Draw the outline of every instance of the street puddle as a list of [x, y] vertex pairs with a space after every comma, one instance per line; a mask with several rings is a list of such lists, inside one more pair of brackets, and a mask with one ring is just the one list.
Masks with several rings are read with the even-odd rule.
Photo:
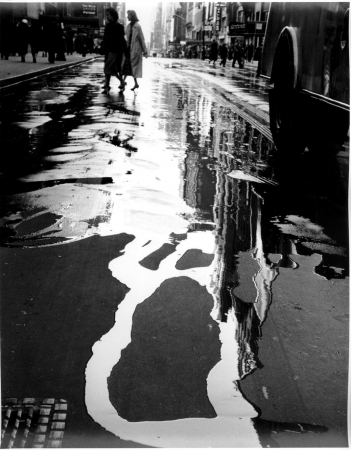
[[130, 439], [148, 445], [162, 447], [260, 447], [258, 438], [250, 419], [257, 416], [257, 412], [242, 396], [235, 382], [239, 377], [237, 362], [238, 346], [236, 339], [237, 322], [233, 310], [229, 311], [225, 323], [217, 319], [219, 305], [215, 304], [211, 315], [219, 327], [219, 338], [221, 342], [221, 360], [209, 373], [207, 379], [207, 396], [216, 413], [216, 418], [192, 418], [173, 420], [130, 422], [120, 416], [110, 402], [110, 395], [107, 382], [114, 367], [118, 364], [123, 350], [130, 344], [133, 324], [133, 315], [138, 305], [150, 297], [165, 281], [179, 277], [188, 277], [207, 287], [208, 292], [212, 294], [216, 286], [211, 279], [214, 269], [213, 263], [206, 267], [177, 270], [176, 265], [187, 252], [197, 249], [208, 254], [216, 252], [213, 232], [189, 232], [186, 239], [179, 243], [175, 252], [163, 259], [157, 270], [151, 272], [140, 265], [137, 261], [141, 261], [159, 248], [159, 242], [151, 242], [145, 247], [145, 238], [137, 238], [126, 247], [123, 256], [111, 262], [109, 267], [113, 276], [130, 288], [130, 290], [116, 312], [114, 327], [94, 345], [92, 358], [86, 367], [86, 403], [89, 414], [106, 429], [123, 439]]
[[[183, 76], [184, 71], [171, 72], [149, 67], [151, 74], [143, 80], [144, 85], [137, 96], [102, 95], [97, 69], [103, 69], [100, 61], [83, 68], [84, 76], [77, 77], [78, 69], [65, 80], [65, 86], [56, 85], [60, 96], [66, 95], [67, 105], [47, 103], [57, 97], [46, 90], [42, 98], [31, 95], [32, 107], [48, 108], [55, 118], [47, 123], [46, 132], [20, 136], [26, 144], [35, 169], [28, 173], [20, 171], [17, 181], [8, 186], [11, 207], [1, 228], [4, 233], [2, 245], [38, 246], [43, 245], [63, 245], [98, 234], [103, 237], [125, 233], [135, 236], [122, 255], [109, 263], [111, 275], [130, 289], [115, 313], [115, 325], [92, 348], [93, 355], [86, 367], [86, 407], [92, 418], [104, 428], [120, 438], [156, 447], [262, 447], [259, 430], [263, 423], [256, 407], [242, 395], [240, 382], [263, 366], [259, 358], [258, 342], [262, 337], [274, 301], [273, 288], [282, 271], [293, 273], [302, 270], [298, 256], [302, 254], [318, 265], [314, 271], [329, 279], [347, 277], [345, 247], [327, 218], [317, 212], [313, 218], [309, 216], [318, 193], [312, 198], [296, 191], [296, 185], [282, 189], [273, 162], [275, 149], [261, 123], [245, 120], [231, 103], [214, 89], [209, 91], [204, 84]], [[161, 291], [183, 281], [212, 302], [208, 311], [204, 306], [197, 311], [181, 307], [180, 313], [204, 322], [206, 331], [192, 330], [195, 342], [201, 342], [204, 336], [214, 343], [207, 366], [200, 358], [195, 362], [208, 372], [201, 374], [201, 400], [207, 407], [206, 415], [200, 408], [190, 418], [177, 413], [165, 420], [161, 417], [145, 420], [141, 409], [138, 421], [129, 421], [111, 398], [128, 395], [117, 390], [119, 369], [125, 365], [128, 352], [136, 343], [132, 340], [138, 313], [141, 307], [157, 322], [159, 314], [148, 306]], [[272, 398], [271, 387], [263, 386], [264, 399]], [[162, 306], [173, 298], [171, 294], [162, 297]], [[224, 80], [221, 86], [227, 90], [233, 81]], [[39, 154], [44, 141], [47, 146], [44, 153]], [[187, 332], [179, 336], [187, 344]], [[182, 397], [173, 401], [182, 404]], [[22, 234], [16, 237], [16, 227]]]

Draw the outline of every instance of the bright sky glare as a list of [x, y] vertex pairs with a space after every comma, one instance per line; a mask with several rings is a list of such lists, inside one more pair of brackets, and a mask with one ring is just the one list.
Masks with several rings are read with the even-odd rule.
[[136, 13], [139, 19], [139, 22], [142, 28], [146, 42], [150, 42], [150, 34], [153, 28], [155, 16], [155, 9], [158, 2], [153, 0], [148, 1], [142, 0], [136, 0], [132, 1], [126, 1], [126, 10], [135, 10]]

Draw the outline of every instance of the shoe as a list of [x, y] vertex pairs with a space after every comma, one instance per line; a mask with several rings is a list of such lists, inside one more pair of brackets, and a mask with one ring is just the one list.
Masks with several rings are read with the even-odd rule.
[[108, 94], [111, 88], [110, 86], [104, 86], [102, 93], [104, 94]]
[[138, 88], [139, 88], [139, 85], [137, 84], [132, 88], [130, 89], [133, 91]]

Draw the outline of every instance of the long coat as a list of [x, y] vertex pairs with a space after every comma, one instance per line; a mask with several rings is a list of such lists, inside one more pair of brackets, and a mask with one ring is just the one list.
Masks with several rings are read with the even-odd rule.
[[211, 43], [210, 57], [210, 61], [216, 61], [218, 57], [218, 45], [216, 41], [215, 41]]
[[[130, 56], [132, 72], [132, 76], [135, 78], [142, 78], [142, 54], [148, 51], [145, 42], [142, 30], [140, 25], [137, 21], [132, 27], [129, 23], [126, 28], [126, 34], [127, 44], [130, 51]], [[132, 34], [131, 43], [129, 47], [131, 28], [132, 30]]]
[[18, 54], [22, 56], [26, 55], [28, 49], [29, 39], [29, 27], [26, 23], [20, 22], [17, 27], [18, 48]]

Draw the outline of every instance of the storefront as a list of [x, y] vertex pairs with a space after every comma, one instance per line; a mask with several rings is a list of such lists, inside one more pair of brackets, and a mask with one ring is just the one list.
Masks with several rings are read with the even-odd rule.
[[231, 44], [238, 40], [242, 41], [242, 44], [246, 47], [251, 43], [255, 48], [259, 46], [263, 41], [264, 36], [266, 27], [266, 22], [262, 21], [247, 21], [246, 23], [238, 22], [230, 22], [229, 27], [228, 35], [230, 36]]
[[87, 33], [96, 35], [100, 34], [99, 21], [97, 17], [64, 17], [61, 19], [65, 29], [66, 28], [70, 28], [74, 32], [78, 32], [83, 29]]
[[186, 51], [190, 52], [191, 50], [191, 57], [194, 58], [200, 58], [202, 53], [203, 41], [201, 40], [187, 40], [186, 43]]

